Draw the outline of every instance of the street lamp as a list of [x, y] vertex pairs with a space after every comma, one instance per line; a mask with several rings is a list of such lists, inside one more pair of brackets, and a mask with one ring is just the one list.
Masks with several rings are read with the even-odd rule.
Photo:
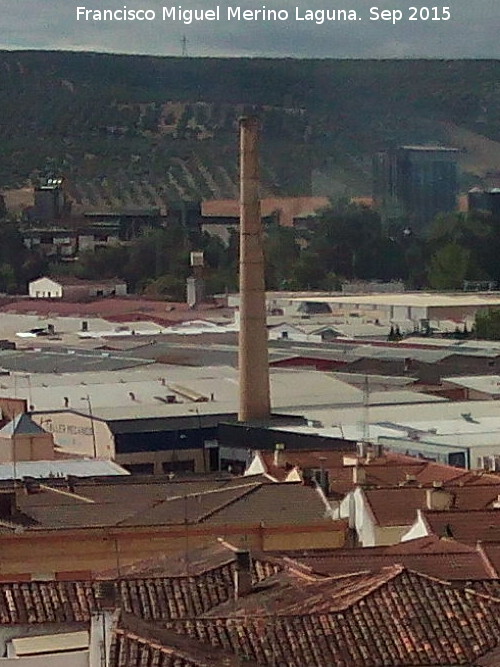
[[89, 415], [91, 420], [91, 429], [93, 445], [93, 453], [94, 459], [97, 459], [97, 452], [96, 439], [94, 425], [92, 407], [90, 396], [88, 394], [83, 397], [82, 396], [80, 400], [87, 402], [89, 411]]

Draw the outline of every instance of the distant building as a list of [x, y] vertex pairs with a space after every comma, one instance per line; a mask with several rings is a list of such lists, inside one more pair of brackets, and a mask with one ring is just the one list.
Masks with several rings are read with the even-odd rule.
[[39, 221], [44, 222], [52, 221], [62, 218], [68, 211], [68, 203], [65, 194], [63, 184], [63, 179], [57, 178], [50, 178], [34, 189], [34, 202], [33, 217]]
[[31, 298], [42, 298], [63, 299], [71, 301], [77, 301], [100, 297], [113, 296], [123, 296], [127, 294], [127, 286], [125, 282], [117, 278], [98, 281], [82, 280], [74, 277], [66, 276], [57, 278], [42, 277], [30, 282], [28, 288], [28, 293]]
[[0, 431], [0, 462], [4, 463], [26, 461], [39, 461], [37, 460], [49, 461], [54, 458], [54, 440], [53, 435], [34, 422], [28, 414], [19, 414], [10, 422], [3, 427]]
[[494, 217], [500, 219], [500, 188], [495, 188], [488, 190], [482, 190], [478, 188], [474, 188], [468, 192], [468, 211], [476, 211], [480, 210], [488, 212]]
[[428, 226], [439, 213], [451, 212], [457, 209], [458, 181], [458, 172], [456, 160], [458, 149], [436, 146], [403, 146], [396, 149], [377, 153], [373, 163], [374, 195], [375, 205], [386, 224], [400, 220], [418, 230]]

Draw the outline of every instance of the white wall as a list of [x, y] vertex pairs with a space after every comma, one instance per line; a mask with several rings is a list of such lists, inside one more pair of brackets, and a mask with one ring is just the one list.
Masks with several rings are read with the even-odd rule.
[[262, 461], [260, 454], [257, 451], [254, 455], [252, 460], [245, 470], [244, 475], [248, 476], [267, 473], [267, 471]]
[[29, 283], [28, 293], [31, 298], [62, 298], [62, 292], [63, 294], [62, 286], [56, 282], [46, 277], [43, 277]]
[[[94, 436], [96, 444], [97, 456], [106, 460], [115, 459], [115, 447], [114, 438], [107, 424], [99, 420], [94, 419], [92, 424], [90, 417], [69, 412], [58, 411], [52, 413], [48, 412], [32, 414], [32, 419], [48, 432], [52, 433], [55, 443], [65, 451], [84, 456], [93, 457], [94, 451]], [[87, 407], [84, 402], [83, 407]]]
[[422, 515], [421, 510], [417, 510], [417, 518], [415, 522], [407, 531], [401, 538], [401, 542], [409, 541], [423, 537], [429, 536], [429, 531], [426, 523]]
[[339, 513], [341, 518], [347, 518], [349, 522], [349, 527], [356, 530], [359, 543], [362, 547], [367, 547], [397, 544], [402, 540], [402, 536], [408, 531], [409, 526], [379, 526], [376, 522], [371, 509], [367, 501], [364, 493], [362, 487], [357, 487], [345, 496], [341, 503]]

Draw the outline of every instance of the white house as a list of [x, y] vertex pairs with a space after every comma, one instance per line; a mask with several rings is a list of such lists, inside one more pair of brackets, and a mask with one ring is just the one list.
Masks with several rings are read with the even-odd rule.
[[28, 291], [30, 298], [43, 298], [75, 300], [111, 296], [123, 296], [127, 294], [127, 286], [125, 282], [117, 278], [97, 281], [83, 280], [75, 277], [69, 276], [54, 278], [44, 276], [30, 282], [28, 286]]

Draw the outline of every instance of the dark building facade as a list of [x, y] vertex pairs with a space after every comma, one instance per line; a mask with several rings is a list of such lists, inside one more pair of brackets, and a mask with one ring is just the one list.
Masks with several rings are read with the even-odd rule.
[[386, 224], [402, 220], [411, 227], [417, 230], [424, 228], [430, 224], [438, 214], [456, 210], [458, 189], [457, 149], [437, 146], [403, 146], [396, 149], [378, 153], [374, 159], [373, 167], [374, 189], [374, 203]]
[[44, 183], [35, 188], [34, 193], [34, 205], [33, 216], [37, 221], [45, 222], [59, 219], [67, 213], [67, 204], [63, 186], [63, 179], [47, 179]]
[[468, 211], [477, 211], [479, 210], [488, 212], [495, 218], [500, 220], [500, 188], [496, 188], [488, 190], [482, 190], [478, 188], [475, 188], [468, 192]]

